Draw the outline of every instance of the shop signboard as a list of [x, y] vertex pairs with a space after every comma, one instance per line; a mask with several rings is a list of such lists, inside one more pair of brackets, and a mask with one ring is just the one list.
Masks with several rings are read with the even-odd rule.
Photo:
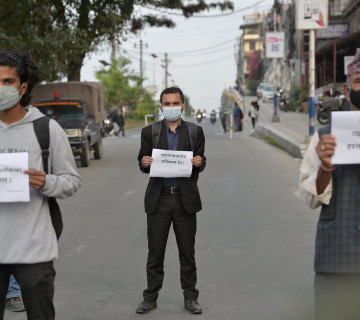
[[296, 28], [300, 30], [319, 29], [326, 29], [328, 26], [328, 0], [296, 0]]
[[266, 58], [283, 58], [284, 56], [284, 44], [285, 36], [284, 32], [267, 32], [266, 35]]
[[348, 35], [348, 24], [346, 23], [337, 23], [335, 24], [329, 24], [327, 29], [321, 29], [316, 31], [317, 39], [323, 39], [340, 38]]

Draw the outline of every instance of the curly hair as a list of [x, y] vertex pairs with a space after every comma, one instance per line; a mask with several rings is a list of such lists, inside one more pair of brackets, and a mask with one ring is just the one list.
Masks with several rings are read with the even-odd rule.
[[28, 84], [27, 89], [25, 93], [21, 98], [20, 103], [23, 107], [27, 106], [31, 100], [31, 91], [38, 81], [37, 68], [29, 54], [24, 54], [12, 49], [2, 49], [0, 52], [0, 66], [8, 66], [16, 68], [17, 75], [19, 76], [21, 84], [27, 82]]

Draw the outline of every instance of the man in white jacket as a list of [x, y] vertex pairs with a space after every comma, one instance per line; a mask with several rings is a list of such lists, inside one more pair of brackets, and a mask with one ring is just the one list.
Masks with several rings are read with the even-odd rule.
[[3, 319], [4, 309], [10, 274], [13, 274], [20, 285], [28, 319], [42, 319], [51, 320], [55, 318], [55, 313], [53, 301], [55, 271], [52, 263], [58, 256], [58, 249], [57, 238], [53, 227], [48, 204], [47, 197], [66, 198], [74, 194], [82, 185], [66, 134], [56, 121], [50, 119], [49, 128], [50, 134], [49, 157], [49, 174], [45, 173], [40, 145], [34, 131], [33, 121], [44, 116], [41, 112], [29, 105], [31, 91], [37, 80], [37, 69], [29, 55], [20, 53], [14, 50], [0, 50], [0, 154], [12, 154], [22, 152], [28, 153], [28, 170], [23, 172], [29, 176], [30, 192], [30, 202], [0, 202], [0, 320]]

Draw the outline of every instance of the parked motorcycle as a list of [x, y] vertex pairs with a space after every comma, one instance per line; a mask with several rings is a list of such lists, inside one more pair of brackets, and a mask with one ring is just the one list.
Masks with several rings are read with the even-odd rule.
[[288, 106], [285, 95], [284, 94], [282, 89], [280, 89], [277, 95], [277, 102], [279, 109], [285, 112], [289, 111], [288, 110]]
[[325, 124], [323, 125], [330, 123], [331, 119], [331, 112], [334, 111], [339, 111], [340, 109], [340, 102], [339, 98], [329, 98], [323, 101], [319, 101], [316, 105], [317, 115], [317, 119], [320, 124]]

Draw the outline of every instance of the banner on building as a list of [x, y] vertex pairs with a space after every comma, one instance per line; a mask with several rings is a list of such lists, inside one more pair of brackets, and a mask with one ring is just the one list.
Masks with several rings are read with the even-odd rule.
[[328, 26], [328, 0], [296, 0], [296, 29], [326, 29]]
[[348, 35], [348, 24], [346, 23], [338, 23], [334, 24], [329, 24], [327, 29], [323, 29], [317, 30], [316, 34], [316, 38], [319, 39], [324, 39], [337, 38], [344, 37]]
[[266, 35], [266, 58], [284, 58], [284, 44], [285, 36], [284, 32], [267, 32]]

